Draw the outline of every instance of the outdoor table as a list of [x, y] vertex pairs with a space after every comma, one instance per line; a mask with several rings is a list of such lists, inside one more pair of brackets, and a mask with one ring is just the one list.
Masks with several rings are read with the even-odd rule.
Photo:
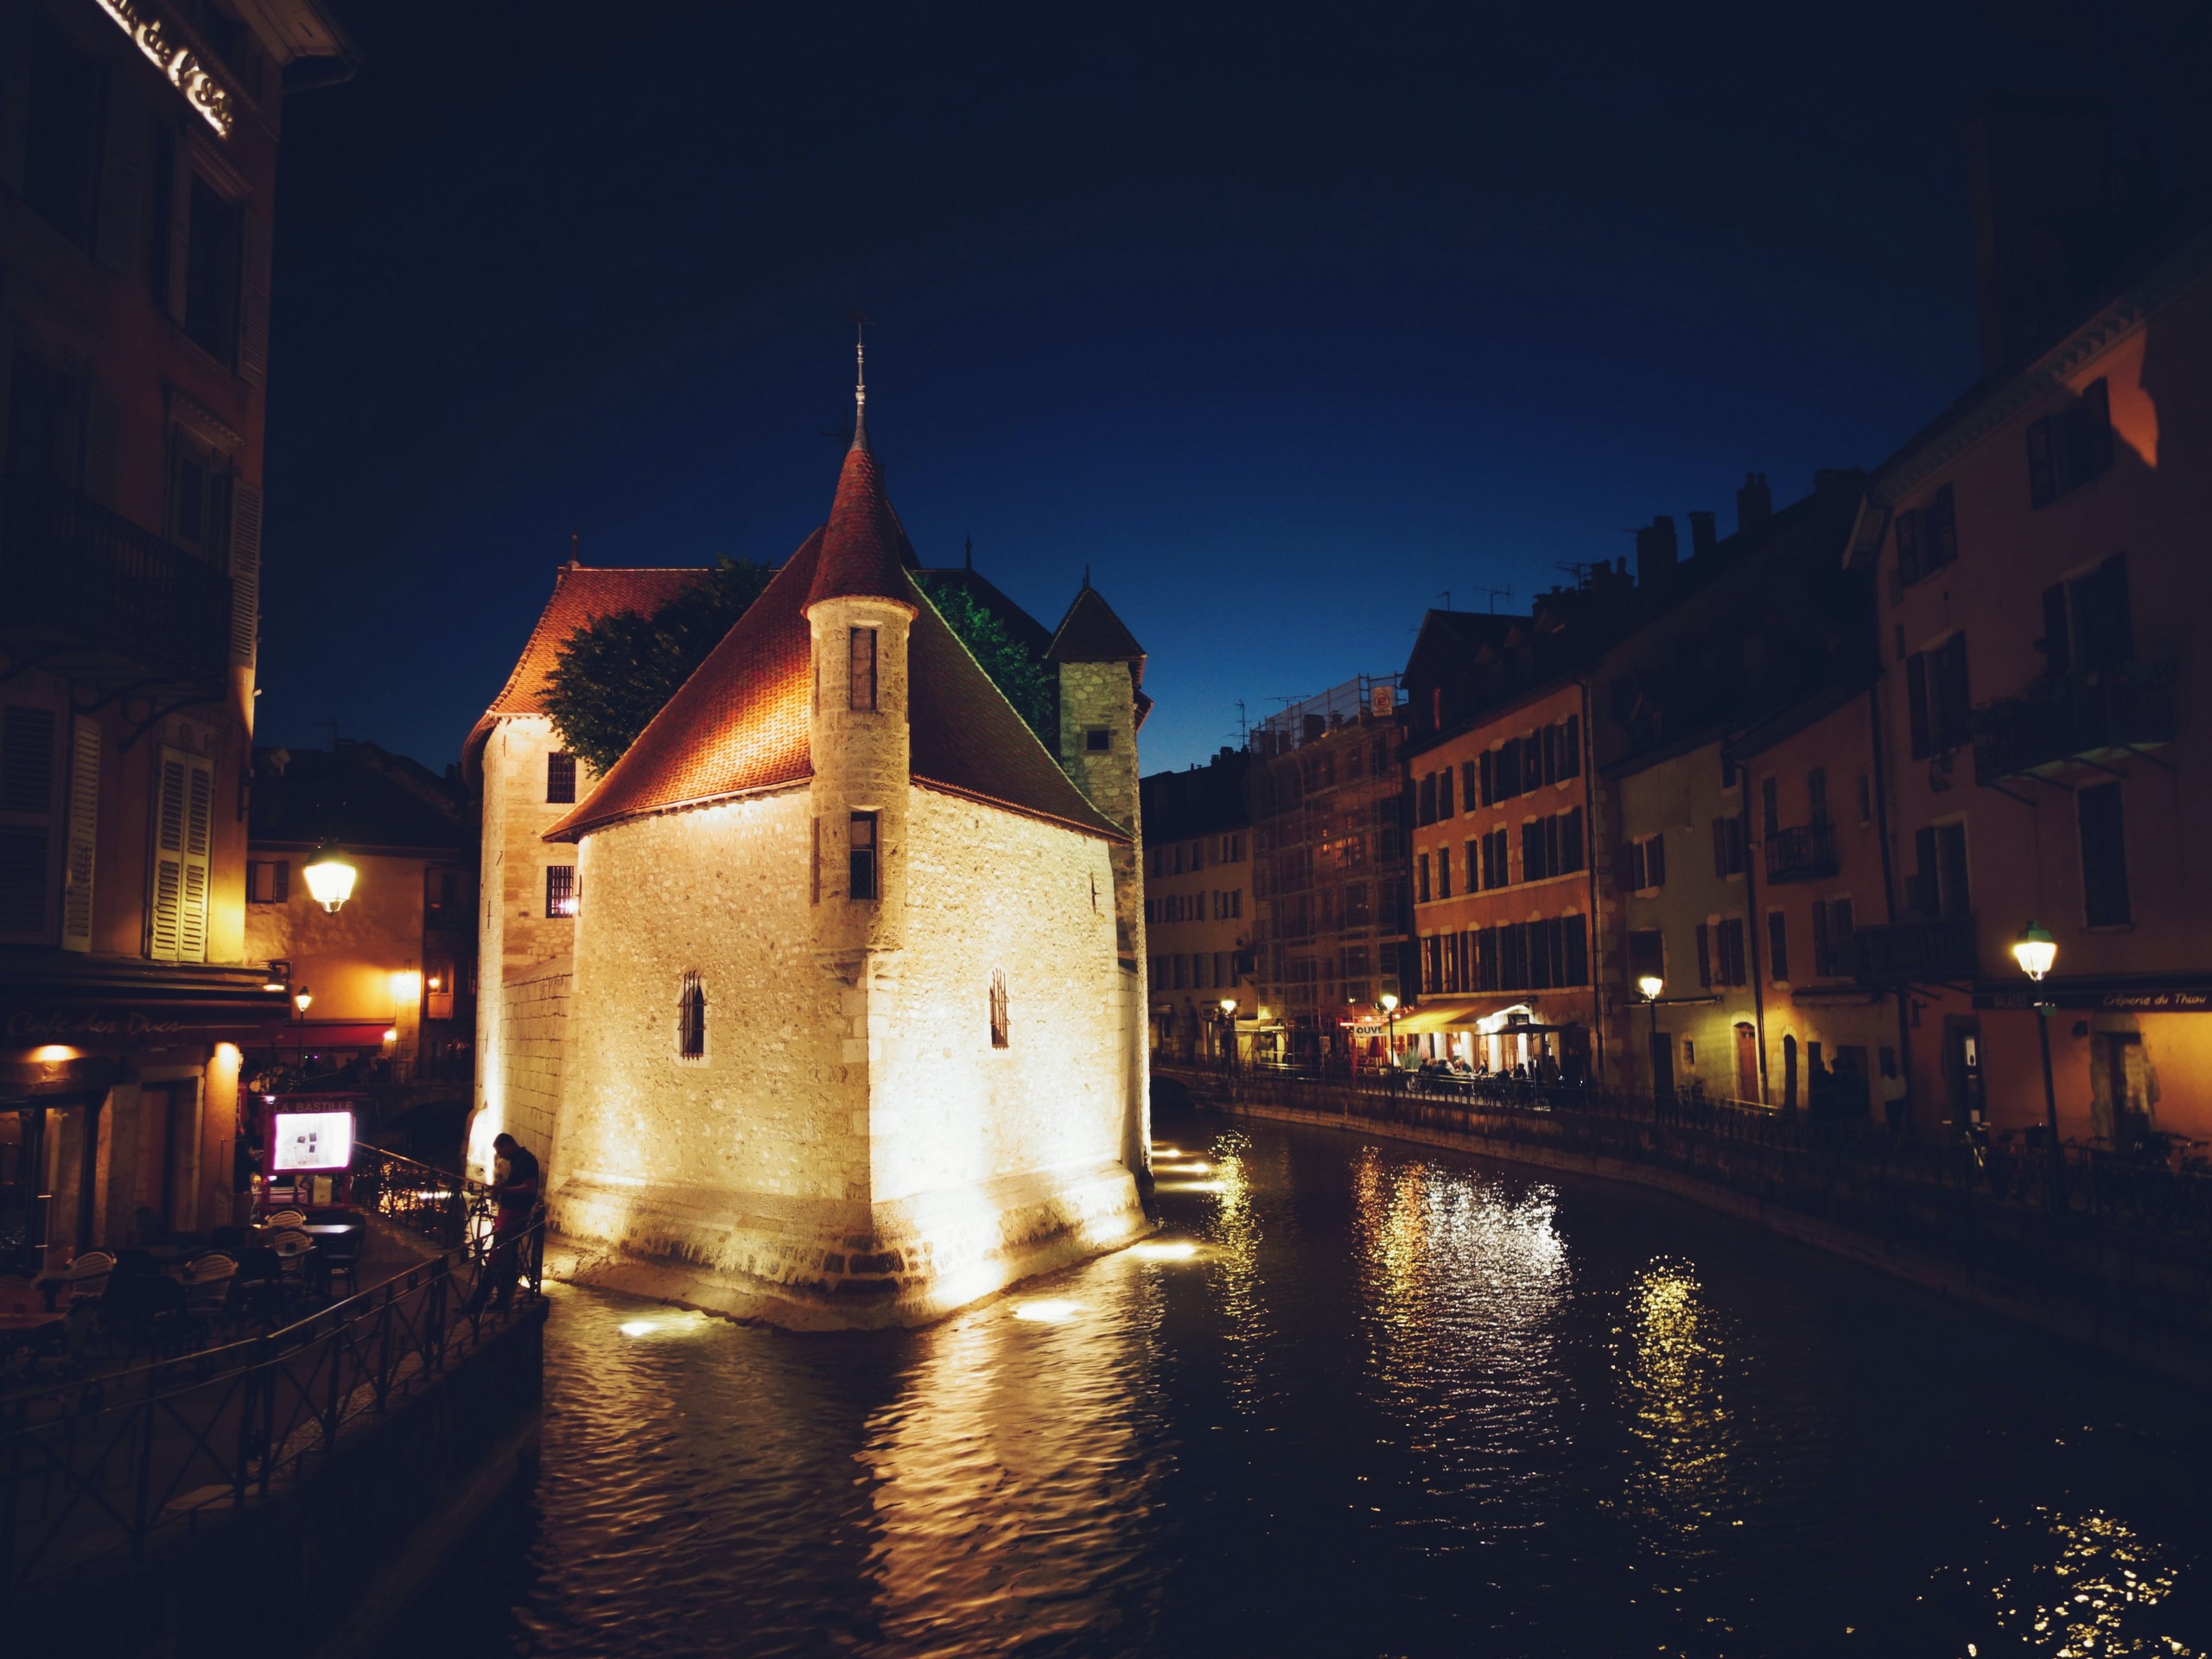
[[0, 1313], [0, 1347], [33, 1340], [39, 1335], [50, 1330], [59, 1331], [66, 1322], [63, 1313], [36, 1309], [28, 1311]]

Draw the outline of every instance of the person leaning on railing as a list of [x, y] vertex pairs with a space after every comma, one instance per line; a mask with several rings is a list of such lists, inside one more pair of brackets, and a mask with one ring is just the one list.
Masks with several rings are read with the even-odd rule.
[[488, 1293], [496, 1309], [504, 1311], [510, 1302], [520, 1265], [519, 1244], [532, 1224], [540, 1197], [541, 1173], [538, 1159], [509, 1134], [502, 1133], [493, 1141], [496, 1162], [491, 1193], [496, 1206], [492, 1238], [473, 1305], [481, 1306]]

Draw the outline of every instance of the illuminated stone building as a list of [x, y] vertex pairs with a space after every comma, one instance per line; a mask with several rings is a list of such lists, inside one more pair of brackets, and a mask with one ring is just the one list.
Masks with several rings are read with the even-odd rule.
[[1252, 945], [1257, 915], [1250, 892], [1252, 826], [1249, 751], [1224, 748], [1205, 766], [1154, 774], [1141, 783], [1147, 851], [1143, 885], [1149, 1010], [1154, 1052], [1175, 1058], [1223, 1057], [1232, 1033], [1243, 1032], [1247, 1051], [1258, 1024]]
[[1378, 1043], [1383, 1019], [1380, 999], [1407, 994], [1407, 848], [1398, 753], [1401, 738], [1395, 676], [1360, 677], [1278, 712], [1254, 733], [1252, 899], [1260, 914], [1255, 936], [1255, 1051], [1264, 1057], [1313, 1064], [1344, 1061]]
[[861, 420], [829, 515], [614, 767], [544, 833], [551, 857], [572, 849], [575, 877], [549, 1202], [575, 1277], [802, 1327], [918, 1323], [1025, 1276], [1124, 1242], [1146, 1227], [1135, 1186], [1147, 1141], [1136, 826], [1141, 652], [1101, 596], [1086, 586], [1049, 642], [1063, 728], [1057, 754], [1032, 731], [936, 611], [882, 485]]
[[10, 0], [0, 8], [0, 1250], [17, 1260], [232, 1220], [239, 1041], [288, 1007], [246, 947], [245, 880], [254, 708], [276, 149], [286, 92], [350, 73], [353, 49], [334, 17], [315, 1]]

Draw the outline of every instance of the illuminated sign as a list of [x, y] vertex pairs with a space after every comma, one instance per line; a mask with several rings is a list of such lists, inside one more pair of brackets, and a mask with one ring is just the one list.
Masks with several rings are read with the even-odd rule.
[[348, 1110], [303, 1113], [280, 1113], [274, 1116], [271, 1140], [271, 1173], [333, 1171], [350, 1167], [354, 1117]]
[[186, 99], [218, 134], [227, 138], [233, 119], [231, 92], [215, 79], [190, 48], [172, 42], [163, 21], [142, 16], [134, 0], [99, 0], [103, 10], [129, 35], [142, 52], [175, 86]]

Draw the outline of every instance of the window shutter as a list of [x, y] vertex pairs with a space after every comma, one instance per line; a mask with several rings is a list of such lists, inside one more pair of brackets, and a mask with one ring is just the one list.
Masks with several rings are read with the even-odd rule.
[[1907, 657], [1905, 663], [1911, 757], [1915, 759], [1925, 758], [1932, 752], [1926, 654], [1916, 652]]
[[1810, 911], [1813, 943], [1813, 967], [1815, 976], [1827, 976], [1835, 972], [1829, 925], [1829, 907], [1825, 901], [1815, 900]]
[[206, 760], [166, 747], [161, 752], [157, 797], [153, 899], [149, 914], [148, 955], [156, 960], [198, 962], [206, 960], [213, 806], [213, 767]]
[[1563, 779], [1577, 776], [1580, 772], [1580, 725], [1579, 715], [1570, 715], [1562, 728], [1563, 738], [1560, 760], [1560, 775]]
[[[165, 147], [156, 165], [167, 165], [169, 175], [166, 187], [171, 221], [166, 228], [167, 258], [166, 262], [167, 293], [162, 297], [171, 319], [181, 326], [186, 317], [190, 239], [190, 215], [193, 175], [184, 143], [173, 142]], [[164, 236], [164, 227], [156, 225], [152, 231], [156, 238]]]
[[1714, 873], [1717, 877], [1724, 877], [1729, 874], [1726, 828], [1727, 819], [1716, 816], [1712, 821], [1712, 831]]
[[1965, 741], [1968, 734], [1971, 714], [1967, 657], [1967, 635], [1961, 631], [1953, 634], [1936, 652], [1936, 723], [1941, 729], [1941, 741], [1946, 747]]
[[1895, 530], [1899, 578], [1903, 585], [1909, 586], [1918, 581], [1920, 574], [1920, 518], [1916, 512], [1907, 511], [1897, 513]]
[[238, 480], [234, 484], [231, 561], [232, 596], [231, 661], [234, 666], [252, 667], [257, 642], [259, 569], [263, 497], [259, 487]]
[[1695, 931], [1696, 956], [1699, 981], [1701, 988], [1710, 989], [1713, 982], [1712, 967], [1710, 928], [1707, 923], [1699, 923]]
[[2055, 677], [2063, 677], [2070, 671], [2071, 658], [2066, 586], [2061, 582], [2044, 588], [2042, 598], [2044, 635], [2042, 641], [2047, 672]]
[[[1647, 871], [1650, 885], [1655, 887], [1664, 887], [1666, 879], [1664, 840], [1662, 833], [1650, 837], [1646, 854]], [[1579, 817], [1580, 809], [1575, 810]]]
[[2031, 423], [2026, 435], [2030, 475], [2031, 507], [2039, 508], [2053, 500], [2056, 494], [2055, 472], [2052, 462], [2052, 420], [2047, 417]]
[[243, 266], [239, 314], [238, 373], [250, 385], [258, 387], [265, 385], [269, 334], [271, 260], [271, 228], [268, 214], [249, 203], [243, 209]]
[[2083, 448], [2082, 472], [2084, 478], [2098, 475], [2112, 465], [2113, 452], [2109, 412], [2108, 381], [2101, 377], [2083, 389], [2078, 407]]
[[0, 712], [0, 936], [24, 942], [49, 942], [49, 894], [56, 716], [51, 709], [17, 704]]
[[111, 389], [95, 381], [87, 387], [86, 438], [84, 483], [85, 493], [111, 511], [118, 505], [122, 417], [120, 399]]
[[124, 72], [111, 75], [95, 255], [104, 268], [127, 277], [136, 268], [142, 235], [145, 175], [149, 143], [145, 108]]
[[93, 721], [80, 715], [73, 721], [62, 910], [61, 946], [66, 950], [84, 951], [91, 949], [99, 765], [101, 752], [99, 728]]

